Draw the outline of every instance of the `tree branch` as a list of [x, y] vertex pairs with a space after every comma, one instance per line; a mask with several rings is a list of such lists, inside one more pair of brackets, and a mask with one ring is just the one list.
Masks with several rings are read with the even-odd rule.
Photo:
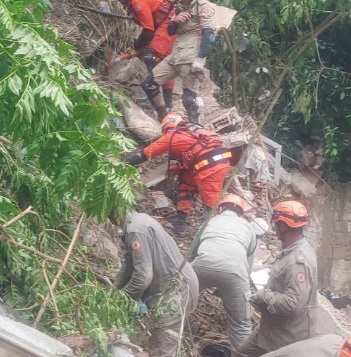
[[[67, 264], [75, 244], [78, 238], [82, 223], [85, 216], [86, 215], [82, 214], [79, 221], [72, 238], [72, 240], [70, 244], [64, 259], [61, 266], [52, 282], [50, 286], [51, 289], [54, 290]], [[33, 327], [37, 327], [38, 323], [39, 323], [45, 311], [45, 310], [50, 298], [50, 291], [49, 291], [44, 299], [40, 309], [33, 325]]]

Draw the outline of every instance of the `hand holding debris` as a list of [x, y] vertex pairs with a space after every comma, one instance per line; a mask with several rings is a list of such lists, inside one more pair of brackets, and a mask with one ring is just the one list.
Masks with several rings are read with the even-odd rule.
[[191, 14], [188, 12], [182, 12], [178, 14], [173, 20], [174, 23], [179, 24], [184, 23], [190, 19], [191, 18]]

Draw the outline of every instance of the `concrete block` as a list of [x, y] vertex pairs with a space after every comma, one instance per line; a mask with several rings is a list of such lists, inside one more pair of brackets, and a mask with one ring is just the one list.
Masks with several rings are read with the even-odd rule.
[[141, 180], [143, 184], [146, 188], [149, 188], [156, 185], [164, 180], [165, 180], [168, 166], [168, 162], [166, 162], [161, 165], [156, 168], [156, 169], [148, 171], [144, 174], [141, 175]]
[[0, 355], [3, 357], [33, 357], [31, 356], [40, 357], [68, 357], [73, 356], [73, 352], [69, 347], [47, 335], [33, 328], [21, 323], [14, 321], [7, 317], [0, 316]]
[[317, 190], [315, 186], [305, 177], [303, 173], [302, 173], [298, 170], [293, 170], [292, 173], [292, 189], [298, 194], [304, 197], [311, 197], [316, 195], [317, 194]]

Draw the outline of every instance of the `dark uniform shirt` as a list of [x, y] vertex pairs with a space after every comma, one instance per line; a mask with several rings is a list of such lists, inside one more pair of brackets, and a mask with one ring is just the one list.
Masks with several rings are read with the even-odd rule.
[[[121, 288], [135, 299], [141, 299], [150, 305], [157, 294], [162, 293], [171, 282], [172, 278], [178, 270], [184, 259], [177, 245], [174, 240], [155, 219], [145, 213], [128, 213], [123, 229], [124, 241], [127, 251], [125, 264], [122, 268], [117, 281], [117, 287]], [[190, 264], [186, 263], [181, 273], [182, 282], [181, 285], [181, 295], [188, 300], [187, 307], [187, 311], [193, 311], [196, 307], [198, 295], [198, 279]]]
[[302, 340], [315, 337], [316, 323], [318, 307], [317, 292], [317, 264], [315, 252], [305, 238], [303, 238], [282, 251], [271, 267], [270, 276], [267, 286], [261, 294], [266, 305], [262, 312], [262, 316], [258, 336], [258, 346], [267, 351], [272, 351], [289, 344]]

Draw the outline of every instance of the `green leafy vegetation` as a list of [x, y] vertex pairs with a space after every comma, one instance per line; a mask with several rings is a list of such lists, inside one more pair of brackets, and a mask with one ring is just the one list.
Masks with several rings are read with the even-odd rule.
[[[228, 45], [223, 36], [220, 37], [209, 61], [213, 76], [222, 89], [222, 100], [228, 105], [237, 104], [241, 111], [258, 115], [264, 110], [279, 88], [283, 88], [283, 94], [275, 108], [271, 119], [265, 129], [266, 133], [273, 139], [284, 145], [285, 154], [296, 158], [298, 149], [294, 144], [295, 139], [307, 144], [312, 136], [320, 136], [322, 140], [326, 159], [336, 172], [338, 180], [347, 181], [351, 179], [350, 145], [350, 141], [345, 145], [345, 138], [351, 134], [351, 70], [349, 58], [351, 47], [348, 37], [351, 27], [350, 1], [344, 0], [331, 1], [309, 0], [302, 1], [272, 0], [258, 3], [252, 0], [218, 0], [220, 4], [234, 8], [240, 12], [235, 18], [233, 26], [228, 32], [228, 38], [236, 50], [234, 57], [227, 51]], [[339, 134], [333, 136], [336, 140], [331, 150], [332, 140], [326, 127], [335, 128]], [[326, 175], [330, 168], [326, 164], [324, 170]]]
[[[29, 206], [33, 207], [32, 212], [0, 231], [0, 296], [9, 304], [20, 311], [30, 320], [34, 320], [54, 278], [66, 253], [72, 234], [72, 219], [80, 211], [102, 222], [113, 212], [123, 212], [132, 207], [135, 201], [133, 187], [139, 183], [139, 174], [135, 168], [121, 163], [113, 165], [106, 158], [106, 154], [112, 154], [118, 159], [121, 152], [130, 150], [135, 144], [118, 132], [112, 132], [109, 127], [109, 120], [120, 115], [107, 95], [101, 91], [93, 79], [93, 73], [83, 68], [71, 47], [60, 39], [51, 28], [43, 24], [44, 13], [51, 6], [47, 0], [0, 0], [0, 196], [0, 223], [7, 222]], [[91, 252], [79, 242], [74, 248], [67, 267], [57, 284], [53, 295], [50, 299], [41, 322], [42, 327], [58, 336], [66, 333], [81, 332], [90, 335], [99, 345], [102, 353], [107, 353], [103, 330], [114, 328], [130, 332], [133, 328], [133, 315], [137, 309], [136, 304], [123, 294], [110, 287], [106, 288], [96, 280], [96, 275], [86, 257]], [[47, 260], [22, 247], [33, 249], [58, 261]]]

